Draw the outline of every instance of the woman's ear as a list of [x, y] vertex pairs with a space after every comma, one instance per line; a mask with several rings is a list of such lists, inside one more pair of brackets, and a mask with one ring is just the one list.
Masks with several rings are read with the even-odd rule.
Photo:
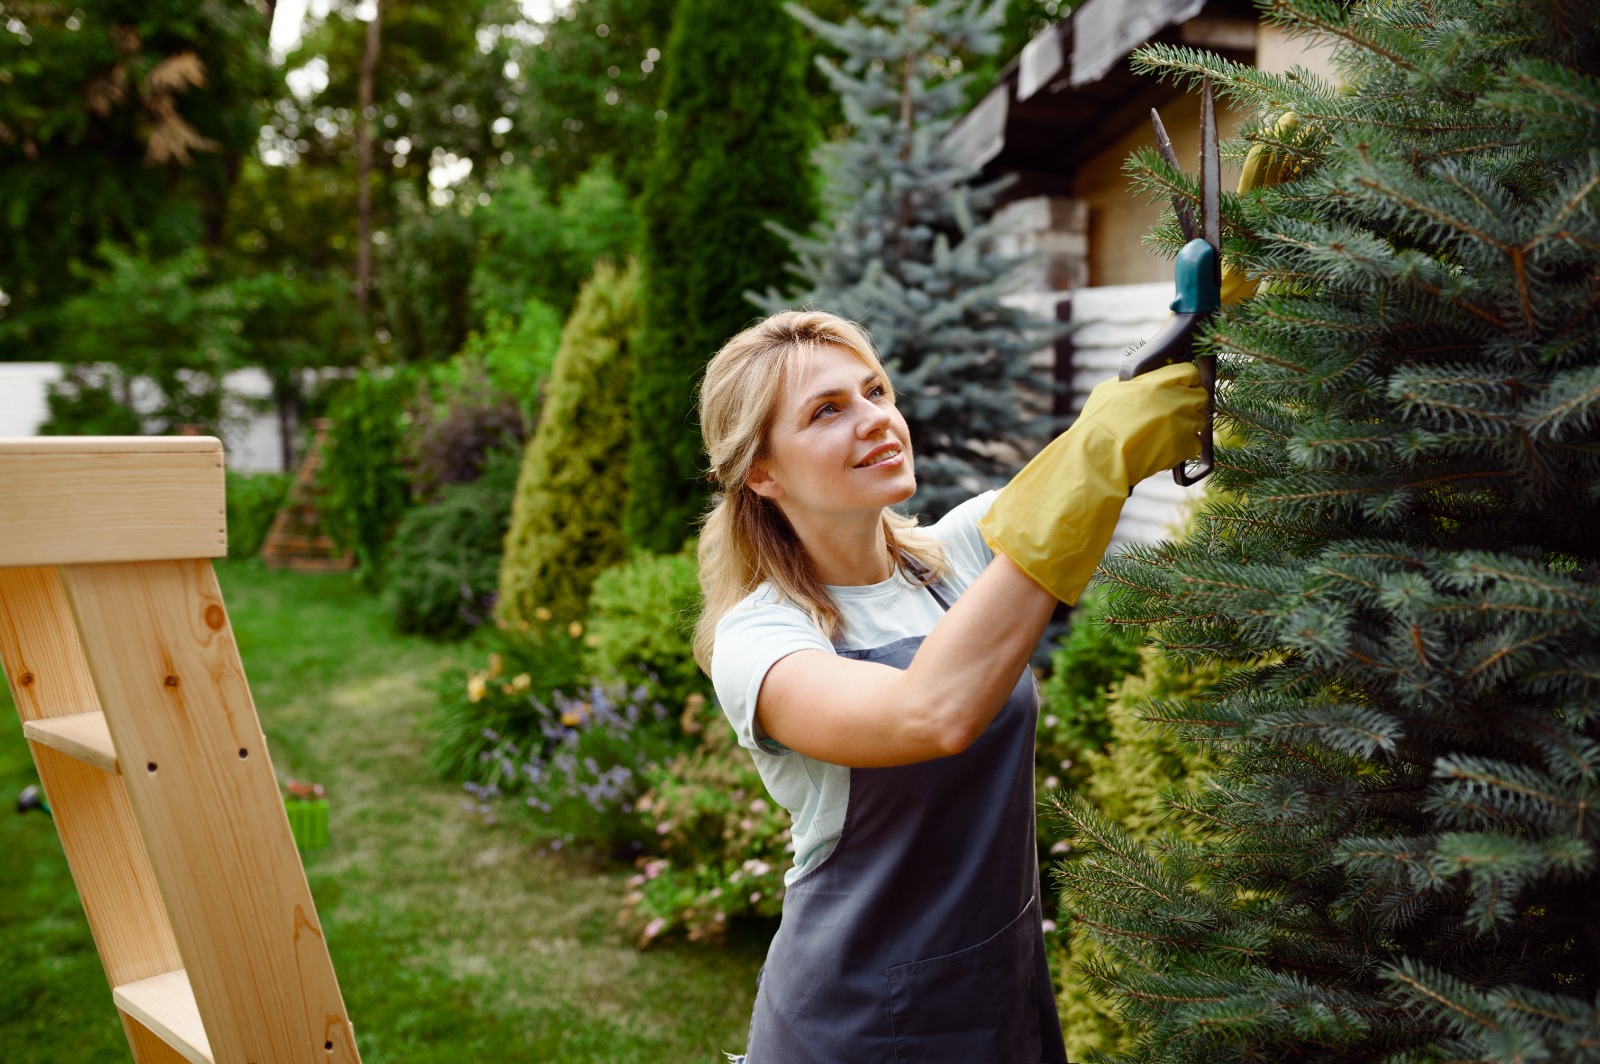
[[753, 464], [745, 482], [747, 487], [759, 496], [771, 500], [779, 498], [783, 493], [782, 487], [771, 475], [765, 464], [757, 462]]

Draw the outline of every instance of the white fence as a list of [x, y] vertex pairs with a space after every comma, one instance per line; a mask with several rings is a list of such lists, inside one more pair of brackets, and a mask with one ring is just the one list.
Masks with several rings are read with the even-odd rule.
[[[282, 471], [281, 435], [276, 411], [270, 406], [271, 384], [266, 374], [257, 368], [231, 372], [224, 377], [224, 425], [221, 431], [228, 467], [241, 472]], [[32, 437], [48, 418], [47, 393], [50, 385], [62, 379], [62, 365], [48, 362], [0, 363], [0, 437]], [[136, 390], [135, 408], [153, 408], [139, 401]]]

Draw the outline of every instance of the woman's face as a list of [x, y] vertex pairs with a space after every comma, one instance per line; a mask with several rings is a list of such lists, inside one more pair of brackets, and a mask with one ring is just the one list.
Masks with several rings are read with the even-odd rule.
[[829, 344], [818, 348], [805, 371], [783, 392], [767, 443], [767, 460], [758, 463], [748, 482], [754, 491], [778, 503], [794, 524], [809, 514], [819, 517], [877, 511], [908, 499], [916, 490], [912, 450], [906, 423], [891, 399], [885, 378], [845, 348]]

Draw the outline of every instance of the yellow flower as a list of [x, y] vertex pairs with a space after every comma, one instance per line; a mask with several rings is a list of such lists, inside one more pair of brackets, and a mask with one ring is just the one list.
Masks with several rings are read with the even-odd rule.
[[570, 727], [574, 727], [581, 723], [582, 719], [582, 715], [575, 711], [567, 711], [561, 715], [560, 720], [563, 725]]
[[583, 631], [583, 625], [581, 621], [572, 621], [568, 627], [568, 632], [571, 637], [576, 638], [582, 635]]
[[476, 703], [482, 699], [486, 691], [485, 678], [481, 675], [474, 675], [469, 680], [467, 687], [469, 702]]
[[597, 648], [602, 644], [602, 639], [598, 634], [592, 633], [585, 637], [585, 645], [592, 648]]
[[531, 686], [531, 677], [529, 673], [524, 672], [519, 674], [512, 679], [512, 686], [516, 692], [525, 692], [529, 690]]
[[534, 612], [535, 617], [541, 621], [549, 621], [552, 617], [551, 611], [545, 607], [537, 607]]

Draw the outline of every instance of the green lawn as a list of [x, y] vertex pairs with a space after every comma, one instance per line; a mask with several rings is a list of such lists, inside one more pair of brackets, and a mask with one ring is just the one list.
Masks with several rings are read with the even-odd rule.
[[[645, 1062], [721, 1062], [721, 1050], [741, 1048], [764, 940], [747, 932], [720, 951], [669, 946], [640, 954], [616, 933], [612, 920], [629, 871], [572, 853], [549, 853], [465, 809], [459, 789], [430, 775], [418, 727], [430, 704], [429, 682], [444, 659], [463, 650], [393, 635], [376, 603], [345, 576], [273, 574], [251, 561], [220, 563], [217, 567], [278, 776], [323, 782], [333, 804], [333, 846], [307, 857], [307, 872], [365, 1064], [478, 1061]], [[0, 1060], [10, 1064], [97, 1064], [131, 1059], [56, 837], [46, 817], [11, 813], [13, 796], [36, 778], [8, 692], [0, 688], [0, 1005]]]

